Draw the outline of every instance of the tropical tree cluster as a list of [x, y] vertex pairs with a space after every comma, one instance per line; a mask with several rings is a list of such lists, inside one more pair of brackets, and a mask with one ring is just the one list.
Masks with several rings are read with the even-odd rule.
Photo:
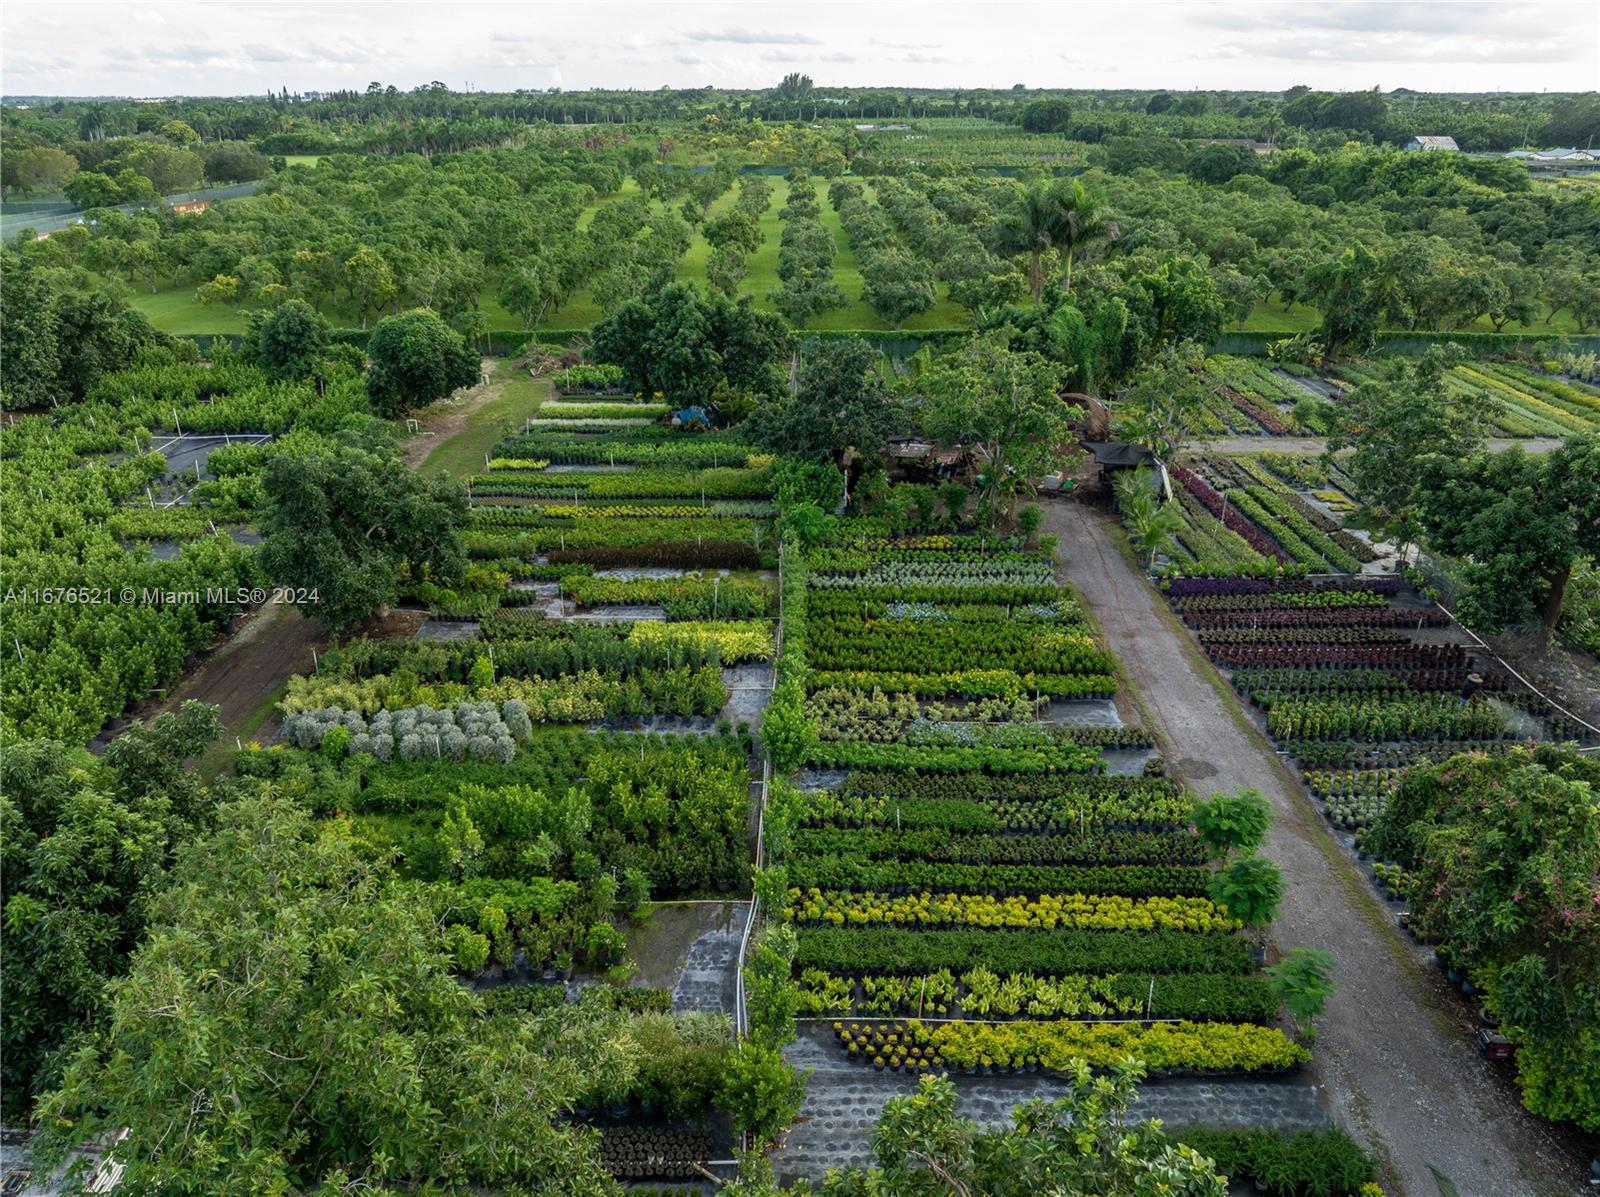
[[1441, 764], [1408, 770], [1372, 829], [1372, 846], [1413, 872], [1407, 896], [1420, 929], [1439, 939], [1451, 962], [1474, 977], [1491, 1009], [1518, 1044], [1518, 1079], [1527, 1108], [1548, 1118], [1572, 1120], [1591, 1132], [1600, 1128], [1600, 916], [1600, 809], [1595, 803], [1600, 767], [1569, 748], [1545, 747], [1455, 758]]

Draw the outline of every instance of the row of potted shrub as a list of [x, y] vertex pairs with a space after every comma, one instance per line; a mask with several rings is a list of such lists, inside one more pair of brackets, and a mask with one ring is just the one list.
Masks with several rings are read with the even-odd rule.
[[[1188, 823], [1191, 804], [1185, 796], [1155, 795], [1136, 790], [1068, 791], [1050, 798], [963, 798], [946, 796], [924, 798], [824, 790], [806, 794], [797, 818], [802, 825], [825, 828], [888, 827], [891, 823], [897, 836], [926, 828], [946, 833], [1042, 832], [1067, 851], [1066, 836], [1083, 841], [1082, 850], [1088, 852], [1092, 844], [1108, 844], [1121, 853], [1123, 843], [1138, 844], [1141, 852], [1151, 845], [1189, 839]], [[849, 842], [854, 851], [873, 851], [871, 836], [852, 836]], [[1022, 778], [1046, 786], [1050, 778]], [[1077, 775], [1067, 775], [1062, 782], [1077, 780]]]
[[1202, 933], [1231, 930], [1239, 926], [1207, 897], [1132, 897], [1106, 894], [1052, 893], [998, 897], [989, 894], [921, 893], [898, 896], [874, 893], [790, 887], [785, 917], [794, 922], [860, 926], [879, 924], [938, 927], [1059, 928], [1123, 931], [1176, 930]]
[[1402, 579], [1396, 576], [1364, 577], [1323, 577], [1233, 578], [1174, 577], [1163, 581], [1160, 588], [1171, 597], [1222, 595], [1335, 593], [1354, 589], [1390, 596], [1400, 593]]
[[1249, 642], [1227, 642], [1215, 637], [1201, 636], [1202, 645], [1212, 662], [1230, 668], [1272, 667], [1279, 668], [1331, 669], [1360, 666], [1400, 670], [1465, 670], [1470, 654], [1460, 645], [1415, 644], [1401, 637], [1372, 642], [1330, 644], [1257, 641]]
[[996, 971], [1056, 975], [1113, 973], [1186, 974], [1248, 974], [1254, 971], [1256, 960], [1245, 939], [1225, 931], [1198, 933], [1178, 930], [1124, 931], [1086, 930], [1073, 928], [998, 930], [905, 928], [879, 925], [847, 928], [804, 926], [798, 929], [795, 969], [812, 967], [840, 975], [860, 976], [869, 973], [921, 973], [946, 968], [960, 973], [980, 965]]
[[[1141, 1023], [1080, 1022], [1075, 1020], [993, 1023], [962, 1022], [928, 1023], [910, 1021], [873, 1024], [873, 1030], [851, 1032], [846, 1024], [835, 1024], [835, 1037], [847, 1056], [852, 1045], [858, 1047], [852, 1058], [877, 1067], [910, 1065], [915, 1070], [942, 1068], [978, 1073], [1073, 1069], [1080, 1061], [1094, 1068], [1108, 1068], [1129, 1056], [1142, 1060], [1152, 1073], [1221, 1073], [1286, 1071], [1310, 1059], [1310, 1053], [1276, 1029], [1246, 1024], [1195, 1023], [1186, 1021]], [[867, 1057], [862, 1048], [875, 1049]]]
[[797, 980], [801, 1012], [810, 1015], [858, 1012], [878, 1015], [957, 1016], [990, 1019], [1071, 1017], [1083, 1019], [1112, 1018], [1141, 1014], [1159, 1018], [1175, 1017], [1203, 1021], [1271, 1023], [1279, 1006], [1264, 976], [1221, 974], [1156, 975], [1152, 974], [1062, 975], [999, 973], [980, 966], [957, 975], [947, 968], [928, 973], [840, 975], [817, 969], [803, 969]]
[[796, 886], [870, 891], [882, 894], [903, 895], [931, 890], [998, 895], [1088, 891], [1100, 894], [1198, 896], [1205, 894], [1210, 872], [1201, 866], [1159, 865], [1064, 866], [995, 864], [967, 864], [913, 860], [865, 861], [846, 856], [795, 858], [786, 866], [789, 880]]

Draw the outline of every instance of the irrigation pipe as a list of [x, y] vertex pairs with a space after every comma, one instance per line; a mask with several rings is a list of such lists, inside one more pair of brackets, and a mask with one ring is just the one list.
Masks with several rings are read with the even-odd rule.
[[[1452, 621], [1458, 627], [1470, 637], [1476, 646], [1549, 705], [1579, 725], [1600, 736], [1600, 728], [1579, 717], [1547, 696], [1532, 683], [1497, 654], [1474, 632], [1464, 624], [1444, 604], [1435, 603]], [[1591, 752], [1600, 751], [1600, 745], [1587, 748], [1578, 748], [1579, 752]]]

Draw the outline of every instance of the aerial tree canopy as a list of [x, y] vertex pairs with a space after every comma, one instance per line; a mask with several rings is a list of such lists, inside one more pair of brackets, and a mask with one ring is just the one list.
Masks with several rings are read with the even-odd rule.
[[467, 500], [460, 486], [443, 478], [427, 479], [408, 468], [389, 443], [371, 435], [358, 442], [348, 441], [330, 452], [278, 453], [270, 457], [262, 478], [266, 501], [259, 524], [264, 538], [259, 553], [260, 564], [276, 585], [314, 589], [318, 596], [306, 612], [332, 628], [351, 627], [399, 597], [398, 572], [403, 564], [416, 576], [447, 586], [460, 577], [464, 562], [457, 534], [466, 516]]
[[367, 375], [367, 390], [374, 410], [388, 418], [446, 397], [456, 390], [479, 382], [482, 364], [476, 352], [434, 312], [421, 309], [383, 318], [374, 328], [366, 348], [370, 363]]
[[1600, 435], [1590, 434], [1570, 439], [1547, 455], [1526, 454], [1519, 445], [1501, 452], [1464, 458], [1434, 454], [1422, 460], [1422, 477], [1415, 498], [1429, 545], [1465, 561], [1469, 588], [1460, 603], [1466, 618], [1495, 629], [1537, 618], [1542, 636], [1547, 637], [1558, 621], [1567, 584], [1579, 559], [1600, 557]]
[[8, 1117], [26, 1119], [32, 1099], [57, 1082], [64, 1056], [103, 1023], [107, 983], [127, 972], [129, 957], [143, 938], [153, 901], [164, 885], [176, 851], [209, 824], [212, 802], [195, 774], [182, 766], [214, 740], [219, 728], [217, 708], [191, 702], [117, 738], [100, 761], [79, 747], [48, 740], [24, 740], [6, 747], [6, 789], [0, 800], [6, 897], [0, 931], [6, 967], [0, 971], [5, 1109]]
[[542, 1193], [583, 1197], [617, 1191], [589, 1146], [592, 1136], [561, 1117], [595, 1076], [627, 1067], [608, 1022], [561, 1011], [541, 1017], [484, 1017], [481, 1000], [459, 983], [429, 907], [357, 844], [346, 820], [315, 821], [302, 806], [258, 787], [221, 808], [216, 831], [185, 846], [169, 887], [154, 903], [150, 933], [125, 977], [112, 985], [105, 1032], [78, 1047], [65, 1069], [63, 1083], [43, 1104], [47, 1158], [59, 1159], [87, 1138], [124, 1127], [131, 1133], [116, 1154], [131, 1192], [202, 1196], [342, 1190], [355, 1177], [366, 1187], [432, 1180], [453, 1186], [536, 1184]]

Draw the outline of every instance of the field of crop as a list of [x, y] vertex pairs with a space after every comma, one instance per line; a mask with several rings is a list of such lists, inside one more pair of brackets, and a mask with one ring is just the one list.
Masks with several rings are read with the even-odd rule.
[[[1070, 1057], [1105, 1060], [1133, 1050], [1162, 1070], [1216, 1073], [1282, 1071], [1306, 1059], [1305, 1051], [1273, 1026], [1277, 1003], [1252, 961], [1246, 924], [1270, 915], [1244, 909], [1223, 881], [1241, 866], [1194, 835], [1195, 799], [1147, 759], [1148, 734], [1093, 719], [1115, 689], [1114, 670], [1070, 592], [1056, 585], [1047, 556], [1018, 542], [988, 541], [949, 526], [891, 540], [869, 519], [843, 530], [840, 547], [791, 562], [786, 576], [782, 678], [763, 733], [779, 767], [802, 765], [797, 784], [776, 786], [766, 816], [768, 859], [786, 878], [782, 917], [798, 933], [793, 968], [811, 1033], [865, 1071], [922, 1073], [937, 1069], [979, 1075], [1056, 1069]], [[901, 646], [920, 645], [912, 666]]]

